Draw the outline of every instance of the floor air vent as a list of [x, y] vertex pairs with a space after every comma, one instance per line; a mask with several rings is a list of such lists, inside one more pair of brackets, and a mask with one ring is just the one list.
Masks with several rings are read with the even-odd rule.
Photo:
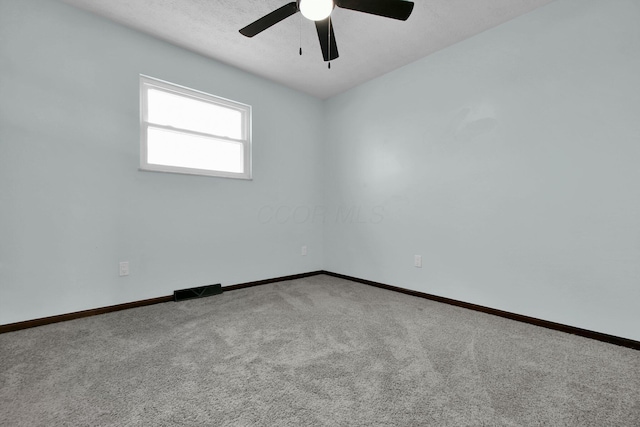
[[216, 284], [200, 287], [198, 287], [174, 291], [174, 300], [176, 302], [185, 300], [205, 297], [220, 294], [223, 292], [221, 284]]

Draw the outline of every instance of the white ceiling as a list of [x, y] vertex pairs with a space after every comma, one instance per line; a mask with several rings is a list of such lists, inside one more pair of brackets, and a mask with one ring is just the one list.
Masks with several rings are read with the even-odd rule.
[[[291, 0], [62, 0], [66, 3], [82, 8], [174, 44], [323, 99], [330, 97], [516, 17], [554, 0], [415, 0], [414, 11], [407, 21], [400, 21], [338, 8], [334, 9], [332, 19], [340, 57], [333, 61], [329, 70], [323, 60], [314, 23], [296, 14], [252, 38], [245, 38], [238, 30]], [[301, 37], [303, 50], [302, 57], [298, 52]]]

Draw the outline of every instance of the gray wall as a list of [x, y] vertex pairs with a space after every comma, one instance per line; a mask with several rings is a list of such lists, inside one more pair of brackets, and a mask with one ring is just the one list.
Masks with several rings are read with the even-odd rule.
[[[320, 134], [323, 106], [320, 101], [154, 39], [55, 1], [0, 1], [0, 324], [8, 323], [166, 295], [176, 289], [220, 282], [225, 285], [322, 269], [322, 225], [318, 222], [271, 220], [266, 209], [260, 219], [261, 207], [274, 205], [313, 206], [321, 204]], [[253, 105], [254, 179], [249, 181], [145, 172], [139, 172], [139, 114], [138, 77], [141, 73]], [[131, 276], [118, 278], [118, 261], [131, 262]], [[308, 244], [309, 256], [300, 256], [301, 245]]]
[[[361, 218], [345, 215], [325, 224], [325, 269], [333, 271], [633, 339], [640, 340], [640, 24], [640, 1], [560, 0], [329, 100], [326, 104], [329, 136], [325, 153], [327, 210], [359, 206]], [[413, 268], [413, 254], [423, 255], [423, 269]], [[383, 219], [371, 214], [375, 209], [384, 212]]]

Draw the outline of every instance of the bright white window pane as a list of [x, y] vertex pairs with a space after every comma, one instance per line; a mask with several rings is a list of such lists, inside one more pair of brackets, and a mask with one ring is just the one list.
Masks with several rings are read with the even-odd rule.
[[148, 119], [150, 123], [195, 131], [235, 139], [243, 139], [242, 114], [239, 110], [213, 104], [151, 88], [148, 92]]
[[226, 141], [150, 127], [147, 133], [147, 162], [152, 164], [197, 169], [221, 171], [225, 172], [244, 173], [244, 161], [243, 144], [239, 142]]

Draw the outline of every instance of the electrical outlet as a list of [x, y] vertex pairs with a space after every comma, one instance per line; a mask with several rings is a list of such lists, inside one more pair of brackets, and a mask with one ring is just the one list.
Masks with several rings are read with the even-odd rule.
[[306, 256], [307, 254], [307, 247], [306, 245], [301, 247], [301, 254], [302, 256]]
[[129, 261], [119, 262], [119, 276], [128, 276], [129, 274]]
[[420, 255], [414, 255], [414, 266], [417, 268], [422, 268], [422, 256]]

